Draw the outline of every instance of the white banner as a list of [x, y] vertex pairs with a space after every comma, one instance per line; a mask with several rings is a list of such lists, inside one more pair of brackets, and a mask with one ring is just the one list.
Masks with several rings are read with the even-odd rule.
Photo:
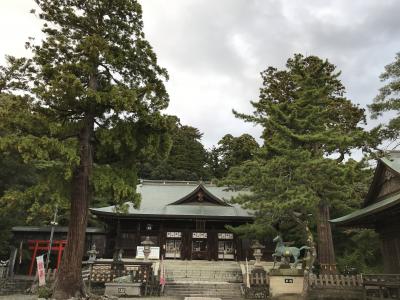
[[37, 256], [36, 258], [37, 266], [37, 270], [39, 282], [39, 286], [42, 286], [46, 284], [45, 279], [45, 271], [44, 264], [43, 255], [41, 256]]
[[167, 238], [181, 238], [182, 236], [182, 232], [167, 232]]
[[207, 233], [205, 232], [193, 232], [192, 234], [192, 238], [197, 239], [207, 239]]
[[[150, 251], [149, 258], [150, 259], [159, 259], [160, 255], [160, 247], [150, 247], [151, 253]], [[144, 250], [144, 246], [137, 246], [137, 253], [136, 258], [139, 258], [144, 259], [144, 255], [143, 250]]]
[[218, 239], [233, 239], [233, 233], [218, 233]]

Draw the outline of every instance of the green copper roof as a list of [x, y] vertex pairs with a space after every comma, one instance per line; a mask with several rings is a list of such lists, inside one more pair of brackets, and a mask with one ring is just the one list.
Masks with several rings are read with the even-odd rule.
[[383, 200], [379, 201], [361, 209], [355, 211], [349, 214], [339, 218], [331, 220], [329, 222], [340, 225], [350, 225], [355, 224], [364, 223], [364, 221], [370, 221], [371, 216], [400, 204], [400, 193], [396, 194], [388, 197]]
[[[250, 213], [239, 205], [235, 204], [227, 204], [233, 197], [238, 195], [240, 192], [228, 191], [226, 187], [218, 187], [209, 183], [190, 182], [178, 181], [166, 181], [144, 180], [138, 185], [137, 190], [141, 195], [141, 204], [139, 208], [134, 208], [132, 203], [125, 203], [129, 206], [127, 211], [118, 215], [130, 216], [159, 216], [172, 217], [176, 216], [187, 217], [202, 217], [245, 218], [253, 218]], [[220, 205], [206, 202], [197, 204], [183, 204], [175, 203], [179, 200], [184, 198], [195, 191], [200, 185], [206, 193], [218, 198], [221, 203]], [[91, 208], [91, 212], [97, 215], [113, 215], [118, 213], [115, 206], [98, 208]]]
[[377, 196], [381, 188], [379, 183], [384, 175], [384, 171], [388, 169], [400, 176], [400, 151], [392, 151], [387, 152], [385, 156], [379, 159], [374, 175], [374, 177], [364, 202], [364, 207], [347, 215], [329, 221], [334, 224], [348, 226], [357, 225], [362, 225], [373, 224], [376, 216], [383, 211], [388, 210], [399, 204], [400, 204], [400, 193], [390, 195], [377, 202], [375, 202]]
[[384, 157], [380, 159], [384, 164], [397, 173], [400, 174], [400, 152], [396, 151], [391, 151]]

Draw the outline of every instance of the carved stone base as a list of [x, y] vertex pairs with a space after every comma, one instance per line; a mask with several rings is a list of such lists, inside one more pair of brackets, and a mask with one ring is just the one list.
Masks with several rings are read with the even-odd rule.
[[[301, 296], [303, 292], [304, 280], [304, 276], [300, 275], [274, 275], [270, 274], [269, 278], [270, 282], [269, 286], [270, 292], [270, 296], [274, 299], [302, 299]], [[296, 271], [295, 269], [291, 271]]]
[[105, 295], [110, 296], [140, 296], [141, 284], [139, 283], [116, 283], [112, 282], [110, 283], [105, 283], [105, 287], [106, 287], [105, 291]]

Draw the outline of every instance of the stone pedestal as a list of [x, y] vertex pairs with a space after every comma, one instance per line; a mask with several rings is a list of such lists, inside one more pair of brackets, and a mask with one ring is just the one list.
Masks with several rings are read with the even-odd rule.
[[271, 270], [269, 276], [270, 292], [270, 296], [274, 299], [297, 300], [302, 298], [304, 283], [304, 276], [302, 270], [292, 269], [281, 269], [277, 270]]
[[139, 296], [142, 294], [140, 293], [141, 287], [141, 283], [121, 283], [111, 282], [109, 283], [105, 283], [105, 287], [106, 287], [105, 291], [105, 295], [110, 296]]

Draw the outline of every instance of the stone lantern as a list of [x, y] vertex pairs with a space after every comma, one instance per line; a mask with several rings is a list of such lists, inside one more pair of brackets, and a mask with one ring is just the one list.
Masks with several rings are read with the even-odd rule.
[[262, 268], [262, 266], [260, 262], [261, 261], [262, 253], [262, 249], [263, 249], [266, 247], [261, 244], [260, 244], [258, 240], [255, 240], [255, 241], [251, 247], [253, 250], [253, 254], [255, 258], [256, 261], [254, 265], [254, 268]]
[[96, 249], [96, 245], [93, 243], [90, 250], [87, 251], [87, 252], [89, 256], [88, 262], [91, 263], [93, 263], [96, 259], [97, 254], [99, 253]]
[[147, 261], [151, 252], [151, 251], [150, 247], [155, 244], [151, 241], [149, 236], [146, 236], [146, 239], [141, 243], [144, 247], [143, 254], [144, 252], [144, 260]]

